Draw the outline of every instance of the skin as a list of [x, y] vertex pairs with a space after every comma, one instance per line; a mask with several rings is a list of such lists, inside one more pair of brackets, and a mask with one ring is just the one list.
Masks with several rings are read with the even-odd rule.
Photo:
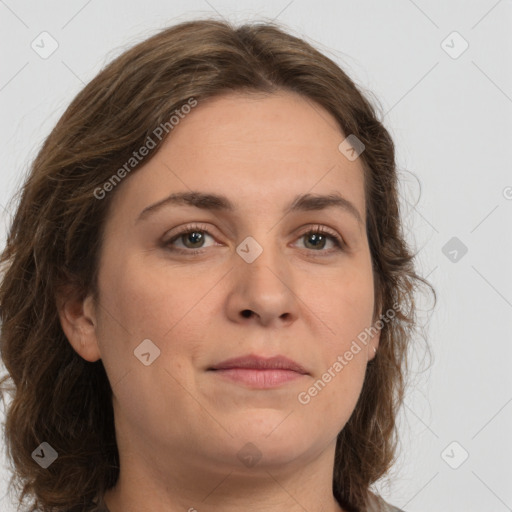
[[[100, 260], [98, 304], [88, 295], [84, 301], [67, 300], [59, 308], [60, 322], [75, 351], [88, 361], [102, 360], [113, 390], [113, 403], [120, 460], [120, 479], [104, 498], [111, 512], [178, 511], [342, 511], [331, 492], [336, 436], [350, 418], [360, 394], [368, 361], [374, 356], [380, 335], [375, 335], [331, 381], [305, 406], [296, 397], [315, 383], [373, 320], [374, 294], [370, 252], [366, 234], [363, 170], [360, 158], [350, 162], [337, 148], [345, 137], [330, 114], [315, 103], [289, 91], [269, 95], [232, 93], [200, 103], [176, 126], [154, 158], [119, 184], [106, 225]], [[271, 389], [254, 389], [225, 379], [206, 369], [226, 359], [249, 354], [287, 356], [305, 367], [309, 374]], [[141, 210], [171, 194], [192, 190], [226, 195], [236, 206], [233, 212], [205, 210], [183, 205], [168, 206], [137, 222]], [[353, 203], [364, 223], [339, 207], [283, 214], [283, 210], [298, 194], [326, 194], [337, 192]], [[144, 339], [149, 339], [160, 349], [160, 356], [146, 367], [133, 353]], [[264, 250], [251, 264], [242, 259], [235, 249], [250, 235]], [[315, 245], [307, 231], [318, 226], [326, 227], [342, 238], [346, 247], [340, 251], [330, 237]], [[208, 231], [199, 243], [188, 234], [169, 242], [179, 229], [197, 222]], [[236, 457], [248, 442], [253, 444], [262, 458], [250, 468]], [[172, 247], [184, 251], [203, 250], [198, 256], [171, 251]]]

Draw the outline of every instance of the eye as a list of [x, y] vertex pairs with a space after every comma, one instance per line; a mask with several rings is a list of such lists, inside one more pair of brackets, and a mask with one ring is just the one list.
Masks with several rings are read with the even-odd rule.
[[[321, 226], [316, 226], [312, 230], [311, 228], [299, 237], [306, 240], [306, 245], [313, 247], [313, 252], [329, 253], [344, 250], [344, 243], [338, 234], [328, 228]], [[327, 240], [330, 240], [333, 245], [334, 243], [334, 248], [329, 250], [324, 250]]]
[[[198, 250], [204, 248], [205, 237], [213, 238], [209, 233], [204, 225], [195, 224], [190, 226], [185, 226], [168, 241], [163, 244], [171, 250], [189, 254], [196, 254], [204, 251]], [[176, 241], [180, 241], [185, 249], [175, 246]]]
[[[214, 238], [208, 231], [207, 226], [196, 224], [185, 226], [168, 240], [163, 245], [171, 251], [178, 252], [189, 255], [193, 255], [203, 253], [206, 248], [204, 244], [207, 237]], [[315, 226], [300, 234], [299, 239], [306, 239], [306, 248], [314, 252], [327, 254], [344, 250], [345, 245], [340, 236], [335, 232], [326, 227], [320, 226]], [[332, 249], [324, 250], [328, 240], [335, 246]], [[181, 247], [176, 243], [180, 241]]]

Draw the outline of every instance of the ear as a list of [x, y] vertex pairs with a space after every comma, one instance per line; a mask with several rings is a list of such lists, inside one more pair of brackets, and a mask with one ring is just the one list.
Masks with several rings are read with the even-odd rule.
[[68, 340], [76, 352], [84, 359], [90, 362], [94, 362], [101, 358], [97, 337], [96, 326], [97, 326], [95, 306], [92, 295], [81, 298], [77, 292], [69, 286], [61, 290], [56, 301], [59, 318], [63, 330]]

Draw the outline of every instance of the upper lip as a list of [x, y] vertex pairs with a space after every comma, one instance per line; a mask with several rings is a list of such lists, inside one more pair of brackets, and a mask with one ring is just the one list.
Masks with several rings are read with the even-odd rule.
[[303, 374], [308, 374], [307, 370], [302, 366], [296, 362], [284, 356], [279, 355], [267, 358], [255, 355], [249, 355], [230, 359], [228, 359], [207, 369], [211, 370], [216, 370], [240, 368], [251, 369], [283, 369], [297, 372]]

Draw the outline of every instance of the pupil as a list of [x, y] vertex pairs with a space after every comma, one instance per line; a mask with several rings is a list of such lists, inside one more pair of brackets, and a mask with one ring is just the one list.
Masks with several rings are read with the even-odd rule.
[[202, 235], [201, 233], [197, 232], [191, 232], [188, 236], [188, 238], [189, 240], [194, 239], [192, 242], [192, 244], [194, 244], [201, 241]]
[[[322, 234], [316, 234], [314, 233], [309, 236], [309, 240], [315, 240], [318, 242], [319, 240], [321, 245], [321, 243], [322, 239], [324, 238]], [[316, 243], [314, 241], [312, 245], [315, 247], [317, 247], [320, 245], [318, 244]]]

